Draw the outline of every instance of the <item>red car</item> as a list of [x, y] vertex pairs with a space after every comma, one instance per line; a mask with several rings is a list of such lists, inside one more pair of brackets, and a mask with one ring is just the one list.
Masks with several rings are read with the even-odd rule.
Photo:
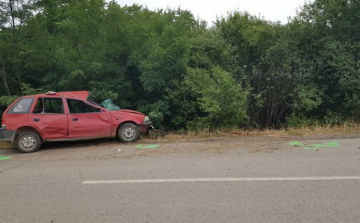
[[[120, 109], [116, 106], [112, 105], [112, 109], [108, 110], [89, 99], [89, 91], [71, 91], [67, 92], [49, 92], [45, 94], [32, 95], [20, 97], [7, 108], [3, 114], [0, 132], [0, 141], [11, 141], [16, 148], [22, 152], [33, 152], [39, 149], [42, 142], [79, 140], [101, 138], [117, 137], [124, 142], [133, 142], [139, 138], [140, 133], [146, 134], [152, 127], [149, 117], [139, 112], [131, 110]], [[114, 107], [119, 109], [113, 109]]]

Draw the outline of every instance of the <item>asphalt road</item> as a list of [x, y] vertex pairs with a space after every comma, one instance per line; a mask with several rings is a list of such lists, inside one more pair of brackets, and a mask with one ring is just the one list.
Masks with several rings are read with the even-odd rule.
[[141, 141], [135, 144], [124, 144], [113, 141], [98, 141], [70, 144], [56, 144], [44, 145], [43, 149], [35, 153], [21, 154], [11, 149], [0, 149], [0, 222], [153, 222], [319, 222], [360, 222], [360, 138], [336, 139], [279, 138], [273, 137], [250, 138], [241, 138], [219, 139], [190, 142], [154, 142]]

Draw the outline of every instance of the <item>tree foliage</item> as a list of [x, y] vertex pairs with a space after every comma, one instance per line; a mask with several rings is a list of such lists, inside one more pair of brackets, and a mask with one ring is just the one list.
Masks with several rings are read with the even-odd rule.
[[93, 99], [100, 101], [110, 97], [122, 108], [136, 109], [149, 114], [156, 126], [165, 129], [209, 129], [238, 127], [277, 128], [291, 125], [298, 126], [313, 120], [321, 124], [339, 124], [346, 120], [360, 121], [360, 75], [359, 71], [360, 51], [360, 0], [314, 0], [303, 5], [296, 16], [284, 25], [236, 10], [217, 20], [214, 26], [208, 27], [204, 21], [196, 20], [191, 12], [180, 9], [160, 9], [153, 11], [140, 5], [122, 6], [115, 1], [95, 0], [11, 0], [0, 2], [0, 112], [18, 96], [46, 91], [91, 90]]
[[189, 69], [185, 78], [185, 82], [191, 89], [196, 96], [200, 112], [205, 115], [196, 118], [188, 125], [196, 129], [205, 129], [226, 128], [240, 126], [245, 123], [247, 117], [246, 112], [246, 93], [230, 74], [217, 67], [215, 67], [209, 71], [204, 69], [196, 68], [189, 68]]

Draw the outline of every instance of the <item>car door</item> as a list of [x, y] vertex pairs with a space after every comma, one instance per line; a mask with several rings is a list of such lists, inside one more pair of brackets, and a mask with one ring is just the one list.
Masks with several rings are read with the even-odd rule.
[[37, 129], [40, 133], [43, 140], [54, 139], [63, 139], [67, 138], [68, 134], [67, 116], [64, 112], [63, 107], [63, 102], [64, 104], [63, 98], [59, 97], [39, 97], [32, 111], [29, 115], [29, 124]]
[[69, 132], [69, 138], [92, 138], [111, 137], [111, 121], [109, 113], [97, 107], [91, 105], [81, 100], [71, 99], [66, 99], [69, 110], [68, 118]]

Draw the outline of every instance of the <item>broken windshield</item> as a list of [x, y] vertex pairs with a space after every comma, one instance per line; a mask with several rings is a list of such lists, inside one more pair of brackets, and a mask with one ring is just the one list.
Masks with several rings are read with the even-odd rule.
[[101, 104], [100, 102], [100, 106], [101, 106], [110, 111], [113, 111], [120, 110], [120, 107], [114, 104], [112, 100], [111, 99], [108, 99], [104, 100]]
[[90, 99], [87, 99], [88, 102], [97, 106], [100, 106], [110, 111], [114, 111], [122, 109], [119, 106], [115, 105], [111, 99], [107, 99], [103, 101], [103, 102], [99, 104], [96, 102]]

